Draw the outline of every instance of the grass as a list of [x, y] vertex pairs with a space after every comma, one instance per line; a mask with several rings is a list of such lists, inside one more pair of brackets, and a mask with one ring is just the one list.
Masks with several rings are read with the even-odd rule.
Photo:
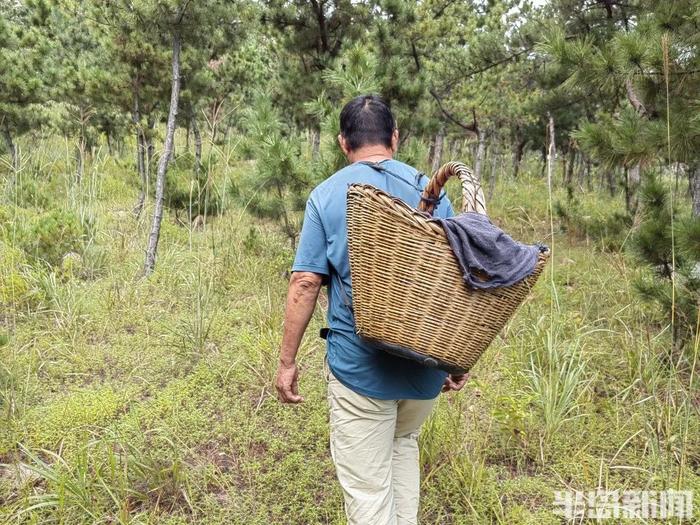
[[[70, 184], [68, 162], [50, 142], [37, 149], [36, 159], [53, 190], [48, 204], [71, 210], [90, 226], [82, 254], [55, 268], [17, 257], [0, 268], [0, 283], [22, 282], [25, 295], [0, 294], [4, 309], [0, 322], [0, 523], [238, 524], [343, 524], [342, 499], [328, 451], [327, 411], [322, 369], [323, 341], [313, 336], [324, 321], [319, 308], [300, 351], [301, 385], [307, 402], [295, 408], [278, 404], [272, 386], [281, 331], [287, 270], [294, 256], [275, 225], [251, 218], [224, 192], [225, 212], [208, 220], [203, 231], [179, 224], [172, 213], [164, 219], [157, 270], [148, 281], [140, 279], [149, 210], [138, 221], [130, 214], [137, 194], [129, 161], [99, 155], [95, 163], [86, 165], [84, 194]], [[550, 315], [551, 284], [543, 278], [526, 304], [478, 364], [467, 387], [458, 395], [442, 396], [421, 437], [423, 482], [422, 522], [428, 524], [561, 524], [553, 512], [554, 490], [700, 488], [700, 431], [695, 364], [673, 367], [663, 359], [671, 336], [656, 312], [636, 299], [632, 283], [638, 272], [619, 251], [597, 249], [585, 239], [556, 230], [553, 283], [558, 293], [558, 308]], [[492, 217], [520, 240], [551, 242], [545, 183], [532, 165], [517, 182], [501, 176], [490, 207]], [[214, 183], [232, 187], [249, 164], [237, 161], [230, 147], [216, 156], [227, 161], [209, 167]], [[42, 212], [31, 203], [17, 207], [0, 200], [0, 217], [8, 213], [5, 241], [10, 245], [22, 215]], [[622, 209], [623, 200], [586, 192], [580, 196], [581, 205], [598, 213]], [[565, 202], [565, 192], [555, 188], [555, 199]]]

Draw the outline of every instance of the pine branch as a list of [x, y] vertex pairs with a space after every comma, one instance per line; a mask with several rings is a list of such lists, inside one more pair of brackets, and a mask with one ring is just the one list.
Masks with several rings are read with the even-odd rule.
[[466, 124], [460, 121], [451, 113], [444, 107], [441, 99], [432, 88], [428, 91], [436, 101], [440, 110], [445, 117], [450, 121], [465, 130], [476, 135], [479, 133], [475, 110], [476, 109], [472, 108], [473, 121], [471, 124]]
[[436, 20], [443, 16], [447, 8], [456, 2], [456, 0], [448, 0], [448, 1], [436, 11], [433, 14], [433, 19]]
[[468, 71], [459, 70], [460, 76], [449, 80], [444, 86], [443, 91], [447, 91], [453, 87], [458, 82], [462, 80], [468, 79], [476, 75], [510, 62], [511, 61], [516, 59], [520, 56], [531, 51], [535, 46], [529, 46], [499, 60]]

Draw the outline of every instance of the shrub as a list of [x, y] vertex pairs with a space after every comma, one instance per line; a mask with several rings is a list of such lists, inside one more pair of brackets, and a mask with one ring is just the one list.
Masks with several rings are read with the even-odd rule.
[[37, 208], [44, 209], [49, 207], [51, 201], [50, 197], [51, 193], [47, 183], [39, 183], [33, 178], [24, 177], [15, 179], [14, 182], [8, 184], [7, 189], [7, 201], [24, 208]]
[[575, 238], [590, 240], [601, 250], [619, 252], [633, 224], [633, 218], [628, 214], [615, 211], [611, 213], [601, 213], [597, 211], [589, 212], [583, 209], [579, 200], [572, 195], [569, 189], [569, 194], [565, 203], [558, 201], [554, 203], [554, 213], [559, 219], [561, 228], [570, 235]]
[[42, 260], [53, 266], [60, 265], [64, 255], [71, 252], [81, 253], [83, 240], [87, 232], [85, 227], [73, 212], [54, 209], [33, 217], [27, 227], [23, 229], [18, 240], [21, 246], [27, 254], [36, 259]]
[[206, 167], [216, 164], [216, 158], [211, 155], [203, 160], [199, 172], [195, 174], [194, 159], [192, 153], [186, 152], [178, 157], [170, 167], [167, 174], [167, 183], [165, 193], [165, 204], [177, 213], [183, 211], [192, 219], [199, 215], [213, 216], [221, 214], [223, 210], [223, 194], [213, 177], [213, 172]]
[[259, 97], [245, 117], [251, 136], [255, 137], [256, 164], [255, 171], [244, 174], [240, 181], [239, 194], [250, 212], [256, 216], [275, 220], [290, 242], [292, 249], [296, 249], [296, 241], [301, 229], [302, 216], [307, 196], [312, 187], [311, 172], [302, 155], [301, 136], [294, 130], [286, 127], [280, 114], [271, 104], [269, 98]]
[[32, 293], [30, 284], [25, 273], [26, 260], [24, 255], [21, 251], [6, 244], [0, 240], [0, 306], [6, 307], [11, 305], [18, 306], [22, 306], [31, 300]]
[[639, 195], [642, 214], [642, 220], [637, 231], [631, 238], [631, 246], [638, 260], [651, 271], [635, 281], [635, 286], [642, 299], [658, 304], [668, 320], [673, 316], [674, 340], [677, 349], [694, 340], [697, 327], [698, 306], [700, 302], [700, 276], [698, 270], [700, 258], [700, 217], [681, 216], [678, 210], [672, 209], [668, 186], [652, 173], [640, 189]]

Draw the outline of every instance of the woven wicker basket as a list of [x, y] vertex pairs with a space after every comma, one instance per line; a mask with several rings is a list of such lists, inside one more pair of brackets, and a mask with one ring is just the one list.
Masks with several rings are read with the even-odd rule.
[[354, 184], [349, 187], [347, 197], [348, 237], [356, 330], [365, 341], [383, 349], [453, 373], [469, 371], [523, 301], [538, 278], [549, 256], [549, 251], [541, 252], [535, 271], [530, 276], [513, 286], [487, 290], [475, 290], [468, 288], [463, 279], [461, 270], [441, 226], [430, 218], [435, 200], [446, 181], [453, 175], [461, 180], [463, 195], [463, 211], [487, 212], [481, 186], [466, 166], [460, 163], [453, 162], [444, 165], [434, 175], [424, 191], [419, 210], [413, 209], [404, 202], [370, 185]]

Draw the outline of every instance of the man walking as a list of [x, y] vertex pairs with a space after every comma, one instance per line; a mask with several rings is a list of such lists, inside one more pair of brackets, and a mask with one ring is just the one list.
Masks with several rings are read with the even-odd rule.
[[[328, 282], [328, 304], [327, 370], [331, 452], [344, 497], [349, 525], [417, 525], [420, 481], [417, 439], [421, 425], [430, 413], [440, 391], [460, 390], [466, 382], [466, 376], [453, 376], [368, 346], [356, 335], [351, 305], [352, 289], [348, 256], [346, 212], [346, 193], [349, 183], [366, 183], [382, 189], [416, 207], [428, 179], [409, 166], [393, 159], [400, 140], [395, 120], [387, 105], [377, 95], [355, 97], [344, 107], [340, 116], [339, 144], [350, 164], [316, 187], [308, 199], [299, 245], [292, 270], [286, 306], [284, 329], [276, 386], [281, 401], [287, 403], [303, 402], [298, 390], [298, 371], [295, 358], [305, 330], [313, 313], [321, 285]], [[450, 203], [444, 196], [434, 214], [443, 218], [453, 215]]]

